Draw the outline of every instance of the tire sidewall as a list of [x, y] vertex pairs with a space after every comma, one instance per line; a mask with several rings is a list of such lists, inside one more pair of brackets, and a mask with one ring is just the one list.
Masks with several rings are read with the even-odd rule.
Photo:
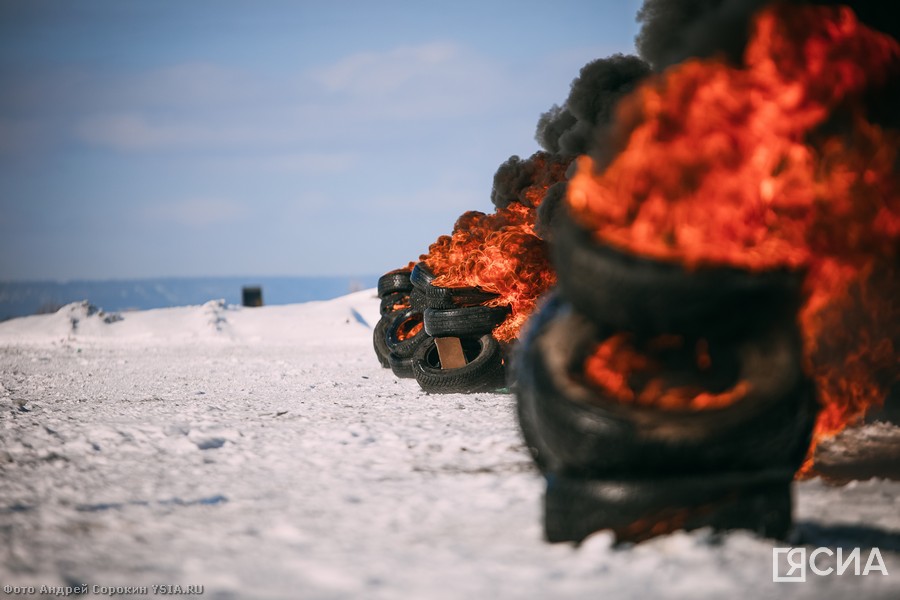
[[550, 318], [544, 317], [540, 326], [524, 339], [515, 361], [520, 427], [538, 465], [544, 471], [578, 476], [621, 475], [710, 471], [720, 469], [749, 469], [786, 465], [795, 469], [800, 465], [807, 449], [817, 408], [811, 384], [796, 365], [797, 376], [774, 398], [752, 394], [728, 407], [693, 412], [671, 411], [622, 405], [614, 401], [598, 399], [598, 393], [571, 375], [573, 361], [600, 337], [594, 325], [565, 305], [559, 304]]
[[632, 255], [598, 243], [588, 231], [576, 223], [568, 209], [563, 209], [555, 220], [551, 255], [557, 273], [558, 285], [564, 296], [575, 308], [598, 324], [621, 330], [639, 332], [733, 335], [758, 327], [773, 318], [796, 313], [801, 297], [802, 273], [777, 270], [756, 273], [728, 267], [700, 267], [690, 271], [677, 264]]

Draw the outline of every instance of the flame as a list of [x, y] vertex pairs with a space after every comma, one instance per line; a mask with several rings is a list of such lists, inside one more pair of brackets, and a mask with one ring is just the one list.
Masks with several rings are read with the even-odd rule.
[[[824, 408], [816, 426], [815, 439], [837, 432], [886, 395], [885, 379], [897, 379], [897, 296], [883, 292], [884, 278], [895, 283], [900, 244], [900, 181], [897, 176], [899, 134], [866, 121], [862, 104], [863, 94], [900, 75], [900, 46], [895, 39], [861, 25], [848, 7], [775, 5], [760, 12], [740, 69], [716, 60], [694, 60], [676, 66], [647, 83], [620, 104], [619, 122], [625, 147], [601, 174], [589, 157], [580, 157], [566, 197], [572, 213], [600, 242], [637, 254], [694, 267], [723, 264], [755, 271], [784, 268], [806, 271], [805, 303], [799, 316], [808, 371], [815, 379]], [[864, 315], [856, 327], [846, 324], [851, 315]], [[888, 274], [874, 278], [878, 268]]]
[[414, 315], [411, 317], [403, 321], [397, 328], [396, 336], [398, 341], [403, 341], [411, 338], [415, 336], [423, 329], [424, 325], [421, 315]]
[[392, 305], [390, 312], [395, 312], [403, 310], [410, 308], [410, 303], [407, 296], [407, 299], [401, 301]]
[[511, 310], [506, 320], [492, 332], [501, 343], [517, 339], [520, 328], [534, 311], [538, 298], [555, 283], [555, 273], [550, 262], [547, 245], [535, 232], [536, 211], [550, 186], [565, 177], [565, 163], [548, 160], [546, 153], [537, 153], [531, 157], [536, 174], [532, 182], [520, 191], [518, 202], [512, 202], [490, 214], [474, 211], [465, 212], [457, 221], [451, 235], [443, 235], [431, 245], [427, 254], [420, 257], [435, 274], [434, 285], [446, 287], [476, 287], [500, 296], [487, 304], [494, 306], [509, 306]]
[[[396, 274], [410, 274], [416, 263], [411, 260], [407, 265], [387, 272], [384, 276]], [[403, 299], [393, 304], [388, 312], [394, 312], [406, 309], [410, 307], [408, 293]]]
[[866, 266], [861, 273], [829, 262], [823, 268], [817, 285], [800, 314], [800, 321], [805, 334], [807, 367], [816, 382], [822, 406], [813, 434], [814, 443], [798, 476], [804, 477], [812, 474], [815, 445], [820, 441], [833, 436], [848, 426], [861, 420], [869, 409], [881, 406], [888, 390], [898, 378], [899, 368], [897, 350], [900, 346], [900, 304], [896, 300], [900, 295], [900, 277], [894, 264], [876, 262]]
[[[806, 137], [830, 115], [830, 110], [864, 91], [866, 64], [875, 84], [900, 70], [900, 48], [895, 40], [861, 26], [847, 8], [806, 7], [789, 12], [786, 7], [764, 11], [757, 21], [757, 35], [748, 45], [744, 70], [713, 61], [691, 61], [673, 68], [623, 101], [621, 118], [635, 124], [625, 149], [601, 176], [595, 176], [590, 158], [580, 157], [577, 174], [569, 185], [568, 200], [579, 221], [594, 230], [599, 240], [637, 253], [690, 265], [727, 264], [754, 269], [803, 266], [820, 253], [842, 254], [895, 240], [900, 230], [895, 163], [897, 137], [867, 123], [857, 114], [851, 121], [852, 135], [833, 136], [818, 147], [809, 144]], [[798, 38], [793, 44], [782, 36]]]
[[[700, 410], [725, 407], [746, 396], [750, 388], [747, 381], [739, 381], [729, 389], [717, 392], [702, 389], [700, 385], [671, 385], [662, 374], [665, 368], [668, 354], [683, 354], [688, 343], [680, 336], [666, 335], [652, 339], [641, 348], [637, 347], [632, 335], [627, 333], [617, 333], [598, 344], [584, 363], [584, 376], [588, 383], [603, 391], [607, 397], [624, 404], [652, 406], [666, 410]], [[701, 338], [694, 344], [692, 357], [696, 374], [700, 377], [712, 367], [707, 340]], [[682, 370], [685, 365], [680, 363], [675, 369]]]

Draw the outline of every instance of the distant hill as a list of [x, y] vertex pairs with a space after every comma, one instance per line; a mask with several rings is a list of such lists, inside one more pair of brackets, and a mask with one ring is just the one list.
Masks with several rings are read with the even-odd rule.
[[46, 312], [51, 312], [68, 303], [85, 300], [107, 311], [125, 311], [202, 304], [212, 299], [222, 299], [231, 304], [240, 304], [243, 286], [261, 286], [264, 304], [287, 304], [329, 299], [376, 285], [378, 275], [331, 277], [228, 277], [172, 278], [96, 281], [45, 282], [0, 282], [0, 320]]

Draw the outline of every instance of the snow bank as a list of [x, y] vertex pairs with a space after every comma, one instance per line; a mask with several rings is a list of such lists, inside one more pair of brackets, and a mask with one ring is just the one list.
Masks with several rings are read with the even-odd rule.
[[[515, 397], [499, 394], [431, 396], [377, 366], [370, 331], [378, 317], [378, 302], [371, 289], [332, 301], [245, 309], [214, 300], [203, 305], [111, 315], [79, 302], [54, 313], [0, 323], [0, 585], [39, 586], [86, 584], [103, 586], [204, 585], [204, 597], [221, 598], [720, 598], [900, 598], [900, 483], [875, 479], [836, 486], [817, 480], [796, 484], [797, 545], [880, 547], [889, 575], [808, 577], [805, 584], [772, 583], [772, 541], [741, 532], [716, 537], [707, 531], [673, 534], [633, 547], [613, 548], [609, 534], [595, 534], [579, 548], [541, 541], [541, 480], [521, 442], [515, 416]], [[880, 425], [861, 438], [882, 440], [892, 432]]]
[[227, 304], [222, 300], [211, 300], [203, 305], [117, 313], [108, 313], [86, 301], [69, 304], [52, 314], [24, 317], [0, 323], [0, 343], [39, 344], [60, 340], [91, 342], [99, 340], [109, 341], [169, 343], [231, 340], [236, 342], [276, 344], [287, 343], [306, 343], [314, 339], [325, 341], [365, 337], [379, 317], [375, 290], [365, 290], [330, 301], [251, 308]]

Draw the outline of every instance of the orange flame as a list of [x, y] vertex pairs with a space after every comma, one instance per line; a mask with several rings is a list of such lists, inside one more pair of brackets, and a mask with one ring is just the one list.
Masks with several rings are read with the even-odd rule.
[[[897, 378], [897, 298], [872, 288], [874, 263], [885, 265], [891, 281], [895, 281], [900, 234], [900, 183], [897, 172], [899, 135], [866, 121], [861, 105], [862, 94], [900, 75], [900, 46], [893, 38], [862, 26], [848, 7], [778, 6], [760, 12], [741, 69], [713, 60], [685, 62], [642, 86], [620, 105], [619, 122], [628, 138], [624, 149], [600, 175], [589, 157], [581, 157], [566, 197], [573, 215], [602, 242], [640, 255], [677, 262], [693, 268], [705, 265], [727, 265], [754, 270], [785, 268], [806, 270], [806, 301], [800, 315], [809, 372], [815, 377], [824, 408], [816, 428], [816, 439], [842, 429], [885, 395], [885, 385], [873, 375], [878, 372]], [[868, 319], [857, 328], [847, 328], [848, 308], [854, 301]]]
[[390, 312], [395, 312], [403, 310], [410, 308], [410, 303], [408, 299], [396, 303], [391, 306]]
[[421, 316], [415, 316], [402, 322], [397, 329], [396, 336], [398, 341], [404, 341], [416, 336], [424, 327], [424, 322], [421, 320]]
[[[604, 392], [607, 396], [620, 403], [653, 406], [666, 410], [702, 410], [727, 406], [744, 397], [750, 389], [749, 382], [739, 380], [732, 388], [719, 392], [704, 390], [699, 385], [670, 385], [662, 375], [665, 365], [665, 355], [667, 351], [684, 351], [685, 342], [680, 336], [664, 335], [651, 340], [641, 349], [636, 347], [631, 334], [618, 333], [600, 343], [584, 364], [584, 376], [589, 383]], [[697, 374], [710, 370], [712, 364], [707, 341], [700, 338], [693, 349], [693, 360]]]
[[[805, 334], [808, 368], [816, 382], [822, 406], [814, 431], [814, 442], [833, 436], [849, 425], [861, 420], [868, 409], [880, 406], [892, 384], [897, 380], [899, 368], [897, 350], [900, 346], [900, 281], [895, 264], [878, 263], [867, 265], [859, 274], [848, 268], [840, 269], [832, 263], [826, 266], [799, 318]], [[813, 467], [813, 447], [807, 460], [800, 472], [800, 476], [810, 475]]]
[[510, 306], [510, 315], [492, 333], [501, 343], [517, 339], [520, 328], [535, 309], [538, 298], [555, 283], [555, 273], [550, 262], [546, 243], [535, 233], [536, 210], [551, 185], [565, 178], [565, 165], [545, 159], [543, 153], [537, 153], [529, 159], [535, 163], [537, 176], [534, 181], [520, 192], [520, 202], [514, 202], [489, 214], [473, 211], [464, 213], [458, 220], [451, 235], [442, 236], [431, 245], [427, 254], [420, 257], [435, 274], [434, 285], [448, 287], [477, 287], [500, 296], [488, 304], [495, 306]]

